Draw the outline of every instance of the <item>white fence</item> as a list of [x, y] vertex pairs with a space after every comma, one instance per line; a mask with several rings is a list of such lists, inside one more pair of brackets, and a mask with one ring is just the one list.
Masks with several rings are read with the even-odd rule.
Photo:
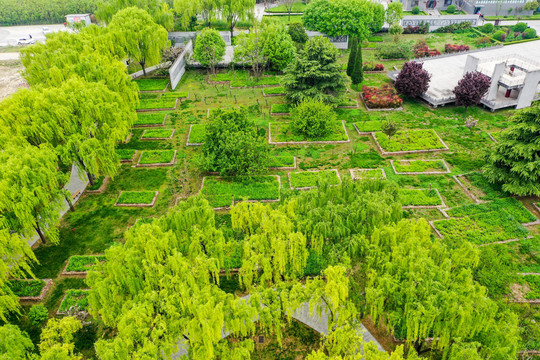
[[192, 55], [193, 51], [193, 41], [190, 39], [184, 48], [182, 53], [178, 57], [169, 69], [169, 73], [171, 85], [171, 89], [175, 89], [185, 72], [186, 64], [186, 59]]

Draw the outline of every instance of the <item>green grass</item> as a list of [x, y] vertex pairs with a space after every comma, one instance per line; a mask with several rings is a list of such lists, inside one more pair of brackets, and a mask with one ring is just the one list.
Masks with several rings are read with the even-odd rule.
[[243, 199], [252, 200], [271, 200], [279, 198], [279, 183], [276, 177], [272, 176], [235, 177], [219, 177], [207, 176], [204, 181], [204, 185], [201, 192], [209, 201], [213, 207], [217, 207], [230, 206], [232, 202], [233, 195], [236, 202]]
[[174, 108], [176, 103], [176, 99], [172, 98], [174, 99], [140, 99], [139, 104], [136, 109], [138, 110], [155, 109], [169, 109]]
[[458, 12], [457, 10], [453, 13], [449, 13], [445, 10], [439, 10], [439, 12], [443, 15], [463, 15], [468, 14], [462, 10], [463, 11]]
[[262, 76], [258, 79], [251, 76], [248, 71], [242, 70], [237, 71], [231, 71], [220, 73], [210, 75], [209, 80], [213, 82], [230, 82], [230, 86], [234, 88], [243, 87], [247, 87], [269, 85], [279, 85], [279, 76], [271, 75]]
[[146, 150], [142, 152], [141, 157], [138, 164], [160, 164], [171, 163], [174, 157], [175, 150]]
[[357, 169], [352, 171], [353, 177], [355, 180], [372, 179], [383, 179], [384, 177], [383, 170], [381, 169], [365, 169], [359, 170]]
[[357, 106], [358, 104], [355, 100], [351, 99], [347, 99], [339, 103], [338, 106]]
[[69, 310], [73, 306], [78, 307], [82, 310], [87, 310], [89, 305], [87, 295], [88, 297], [88, 290], [70, 289], [66, 292], [66, 298], [62, 301], [58, 310], [60, 312], [65, 312]]
[[366, 121], [358, 122], [354, 123], [360, 132], [372, 132], [381, 131], [381, 126], [382, 122], [377, 120], [369, 120], [371, 121]]
[[290, 155], [270, 155], [269, 157], [269, 161], [268, 166], [271, 167], [294, 167], [294, 156]]
[[390, 140], [387, 135], [381, 132], [375, 133], [377, 140], [383, 149], [388, 152], [407, 151], [437, 149], [442, 149], [443, 145], [438, 138], [434, 130], [402, 131], [397, 132]]
[[121, 160], [130, 160], [134, 157], [136, 150], [132, 149], [116, 149], [116, 152]]
[[336, 185], [340, 183], [340, 180], [335, 171], [329, 170], [323, 170], [321, 171], [316, 171], [294, 172], [290, 173], [290, 183], [292, 188], [297, 189], [295, 188], [316, 187], [322, 181], [326, 182], [331, 185]]
[[271, 107], [271, 112], [274, 113], [290, 113], [292, 106], [289, 104], [273, 104]]
[[427, 15], [427, 13], [423, 11], [421, 11], [417, 14], [413, 14], [412, 11], [403, 11], [403, 16], [414, 16], [423, 15]]
[[436, 190], [422, 189], [399, 189], [399, 200], [403, 206], [431, 206], [442, 205], [441, 199]]
[[504, 212], [513, 217], [518, 223], [528, 223], [537, 220], [535, 216], [518, 200], [514, 198], [506, 198], [504, 199], [495, 199], [494, 201], [478, 204], [471, 204], [453, 208], [447, 211], [448, 215], [452, 217], [462, 217], [480, 214], [491, 211], [500, 212]]
[[394, 162], [394, 166], [397, 172], [437, 172], [446, 171], [445, 163], [441, 160], [432, 161], [416, 160], [398, 160]]
[[[291, 12], [292, 13], [303, 13], [307, 5], [301, 2], [295, 2], [292, 7]], [[279, 5], [279, 6], [269, 9], [265, 10], [265, 12], [274, 13], [288, 13], [288, 11], [284, 5]]]
[[273, 122], [271, 123], [271, 127], [272, 141], [277, 142], [284, 142], [307, 141], [342, 141], [347, 140], [347, 134], [343, 128], [341, 121], [336, 121], [334, 125], [330, 134], [321, 137], [313, 138], [309, 138], [304, 135], [300, 134], [295, 134], [290, 127], [289, 123]]
[[501, 185], [494, 183], [490, 183], [487, 178], [485, 178], [483, 174], [479, 173], [470, 173], [466, 174], [466, 178], [470, 181], [472, 185], [481, 190], [485, 194], [479, 197], [484, 200], [494, 200], [498, 198], [503, 198], [508, 196], [509, 194], [505, 193], [502, 189]]
[[135, 126], [146, 125], [160, 125], [164, 123], [165, 117], [166, 115], [163, 113], [137, 113], [137, 118], [134, 123]]
[[189, 143], [199, 144], [204, 142], [206, 135], [206, 125], [202, 124], [195, 124], [191, 127], [191, 131], [188, 140]]
[[142, 136], [142, 139], [163, 138], [169, 138], [171, 137], [173, 133], [173, 129], [148, 129], [146, 130], [145, 130]]
[[94, 184], [92, 185], [89, 184], [87, 187], [87, 190], [92, 190], [90, 191], [98, 190], [103, 184], [103, 182], [105, 178], [105, 176], [99, 176], [94, 180]]
[[8, 285], [15, 295], [19, 297], [35, 297], [39, 296], [43, 288], [47, 284], [42, 280], [38, 279], [36, 280], [12, 280], [8, 281]]
[[187, 91], [181, 91], [177, 92], [167, 92], [160, 95], [160, 99], [165, 100], [170, 100], [174, 99], [175, 100], [179, 98], [187, 98], [189, 94]]
[[465, 241], [469, 241], [475, 244], [484, 244], [518, 238], [524, 238], [529, 234], [528, 230], [517, 222], [514, 217], [505, 212], [490, 211], [460, 218], [454, 218], [442, 220], [435, 222], [436, 227], [444, 237], [447, 242], [451, 244]]
[[290, 15], [290, 20], [288, 15], [284, 14], [283, 16], [269, 16], [267, 15], [263, 16], [263, 22], [273, 22], [280, 23], [286, 25], [293, 23], [302, 23], [302, 15]]
[[67, 265], [66, 270], [68, 272], [84, 272], [89, 270], [93, 268], [97, 263], [105, 261], [106, 257], [102, 255], [75, 255], [70, 258]]
[[528, 286], [530, 290], [525, 294], [525, 299], [531, 300], [535, 300], [540, 299], [540, 276], [530, 275], [526, 275], [524, 276], [520, 276], [517, 281], [521, 284], [527, 285]]
[[140, 91], [163, 91], [169, 82], [169, 79], [167, 78], [141, 78], [134, 80], [137, 85], [138, 85]]
[[123, 191], [117, 200], [118, 204], [148, 204], [152, 203], [155, 193], [154, 191]]
[[279, 86], [275, 87], [264, 88], [264, 93], [267, 95], [275, 95], [280, 94], [278, 95], [285, 94], [285, 90], [283, 87]]

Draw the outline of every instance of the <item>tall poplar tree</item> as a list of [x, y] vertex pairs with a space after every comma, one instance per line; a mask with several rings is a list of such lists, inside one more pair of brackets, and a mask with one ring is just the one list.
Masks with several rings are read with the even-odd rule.
[[354, 68], [351, 75], [352, 84], [357, 85], [357, 89], [358, 91], [358, 86], [363, 80], [363, 71], [362, 50], [360, 44], [356, 38], [356, 40], [354, 40], [358, 42], [357, 48], [354, 65]]

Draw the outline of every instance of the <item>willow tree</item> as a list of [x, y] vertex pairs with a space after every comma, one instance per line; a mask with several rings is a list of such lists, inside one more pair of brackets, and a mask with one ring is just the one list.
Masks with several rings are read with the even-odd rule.
[[57, 171], [58, 160], [57, 156], [50, 145], [44, 144], [37, 148], [21, 141], [16, 145], [9, 146], [0, 151], [0, 215], [4, 219], [3, 223], [7, 230], [31, 238], [36, 232], [44, 243], [48, 240], [54, 243], [58, 243], [58, 232], [56, 228], [65, 191], [61, 189], [62, 179], [61, 173]]
[[7, 324], [0, 326], [0, 359], [19, 360], [29, 360], [29, 353], [34, 350], [34, 345], [26, 332], [21, 331], [18, 326], [10, 324]]
[[376, 229], [370, 239], [370, 246], [366, 256], [368, 279], [365, 290], [368, 307], [374, 321], [391, 329], [396, 337], [404, 340], [419, 352], [430, 350], [424, 347], [426, 338], [434, 338], [431, 348], [448, 354], [454, 341], [477, 342], [476, 348], [479, 353], [504, 353], [507, 358], [514, 358], [517, 352], [516, 339], [518, 331], [517, 324], [508, 323], [506, 332], [499, 337], [496, 343], [482, 343], [482, 339], [492, 331], [492, 326], [499, 316], [497, 304], [488, 297], [486, 289], [474, 281], [471, 269], [479, 263], [477, 249], [471, 244], [465, 241], [458, 249], [452, 250], [439, 241], [432, 241], [430, 228], [426, 221], [422, 219], [418, 221], [412, 220], [402, 220], [397, 224]]
[[42, 332], [39, 347], [41, 355], [40, 360], [82, 360], [82, 356], [74, 352], [75, 346], [74, 341], [75, 333], [82, 328], [81, 322], [74, 317], [65, 317], [59, 320], [52, 318], [48, 321]]
[[234, 35], [234, 29], [238, 21], [244, 20], [248, 20], [253, 19], [253, 13], [255, 4], [255, 0], [223, 0], [218, 2], [220, 6], [221, 15], [227, 23], [230, 33], [232, 39]]
[[162, 57], [162, 51], [169, 46], [168, 33], [164, 28], [154, 22], [152, 18], [146, 11], [136, 7], [128, 7], [117, 12], [113, 17], [108, 27], [126, 53], [127, 57], [141, 65], [144, 75], [146, 75], [146, 65], [157, 65]]
[[174, 15], [173, 11], [169, 6], [169, 2], [165, 0], [147, 0], [143, 1], [131, 0], [103, 0], [98, 3], [96, 14], [99, 21], [103, 22], [109, 25], [115, 14], [124, 9], [130, 7], [136, 7], [149, 13], [155, 22], [160, 25], [165, 29], [172, 32], [174, 25]]

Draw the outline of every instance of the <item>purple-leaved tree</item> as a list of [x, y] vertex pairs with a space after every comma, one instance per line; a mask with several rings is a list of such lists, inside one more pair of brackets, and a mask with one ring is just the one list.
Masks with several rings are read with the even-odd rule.
[[456, 97], [456, 104], [465, 107], [465, 114], [467, 114], [468, 106], [477, 105], [485, 94], [486, 94], [491, 84], [491, 80], [490, 77], [477, 71], [473, 72], [469, 72], [465, 74], [453, 91]]
[[394, 86], [399, 93], [408, 97], [415, 98], [426, 92], [429, 86], [431, 75], [423, 68], [423, 64], [418, 62], [409, 61], [404, 64], [402, 69], [395, 81]]

